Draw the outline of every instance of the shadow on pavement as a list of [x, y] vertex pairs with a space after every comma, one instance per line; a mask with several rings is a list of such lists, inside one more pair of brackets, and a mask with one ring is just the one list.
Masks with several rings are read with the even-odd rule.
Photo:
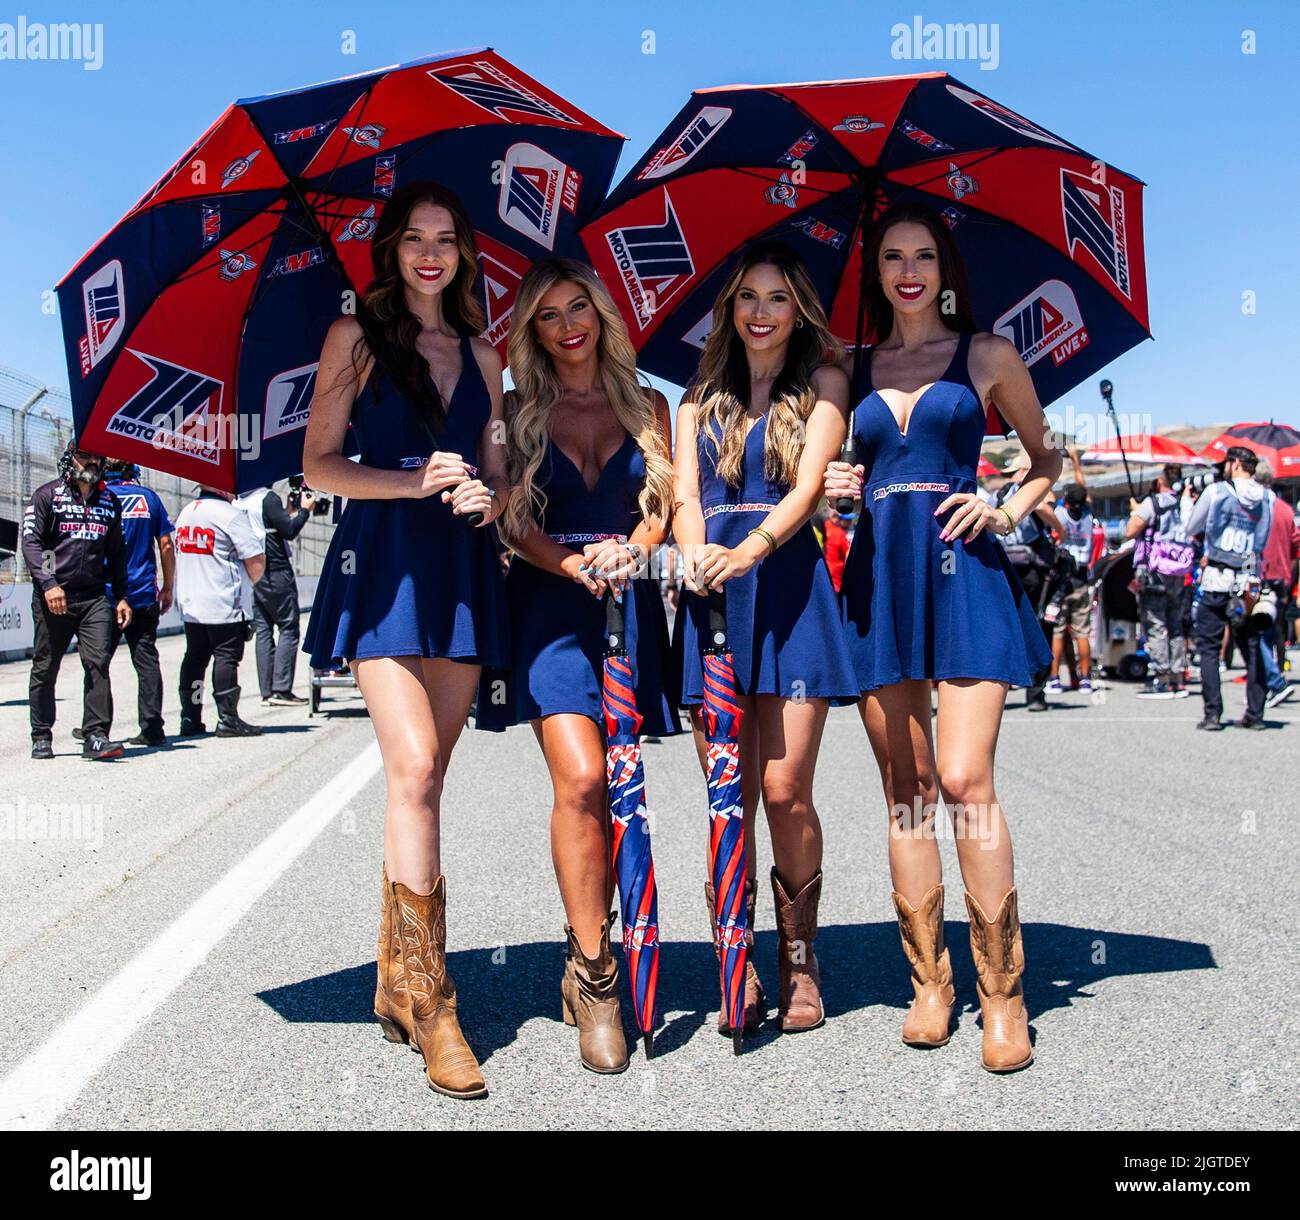
[[[1198, 942], [1045, 923], [1024, 924], [1025, 996], [1030, 1018], [1093, 996], [1088, 987], [1108, 977], [1218, 968], [1208, 946]], [[461, 1020], [468, 1040], [481, 1061], [514, 1042], [522, 1024], [539, 1016], [560, 1020], [559, 983], [563, 969], [563, 945], [559, 940], [449, 953], [448, 966], [457, 987]], [[828, 1018], [874, 1006], [895, 1008], [900, 1021], [912, 995], [896, 923], [823, 926], [816, 943]], [[669, 943], [660, 949], [659, 1010], [675, 1014], [661, 1023], [655, 1034], [656, 1057], [680, 1048], [705, 1024], [713, 1028], [719, 1003], [718, 964], [707, 941]], [[373, 1022], [374, 962], [258, 993], [286, 1022]], [[952, 960], [959, 1013], [976, 1013], [975, 980], [966, 922], [945, 921], [945, 938]], [[769, 1020], [745, 1042], [760, 1045], [780, 1035], [775, 1018], [777, 994], [776, 934], [759, 930], [754, 958], [768, 998]], [[635, 1036], [626, 981], [622, 992], [624, 1025], [630, 1043]]]

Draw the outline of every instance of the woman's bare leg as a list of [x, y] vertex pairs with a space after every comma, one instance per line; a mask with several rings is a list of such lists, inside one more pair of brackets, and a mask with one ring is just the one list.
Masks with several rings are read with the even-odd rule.
[[821, 826], [813, 804], [813, 782], [815, 766], [829, 706], [826, 699], [796, 700], [773, 695], [763, 695], [756, 697], [759, 757], [763, 802], [772, 843], [773, 862], [788, 894], [795, 895], [821, 870], [823, 842]]

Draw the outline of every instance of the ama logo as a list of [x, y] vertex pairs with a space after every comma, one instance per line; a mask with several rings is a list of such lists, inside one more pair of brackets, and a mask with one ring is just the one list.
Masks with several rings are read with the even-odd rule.
[[705, 106], [670, 143], [653, 154], [646, 166], [637, 175], [637, 181], [663, 178], [679, 170], [695, 157], [705, 144], [714, 137], [734, 112], [729, 107]]
[[268, 385], [264, 410], [262, 436], [266, 440], [306, 427], [314, 395], [319, 364], [317, 362], [278, 373]]
[[627, 293], [640, 330], [645, 330], [651, 323], [657, 310], [682, 292], [695, 274], [695, 266], [666, 189], [662, 193], [665, 220], [656, 224], [623, 227], [607, 231], [605, 235], [620, 279]]
[[1027, 367], [1031, 367], [1045, 355], [1050, 354], [1054, 366], [1059, 366], [1088, 345], [1089, 339], [1075, 295], [1065, 282], [1053, 279], [1042, 284], [998, 318], [992, 329], [1013, 342]]
[[489, 61], [475, 61], [448, 69], [433, 69], [427, 74], [473, 104], [509, 122], [508, 113], [536, 118], [545, 118], [576, 125], [578, 121], [502, 71]]
[[122, 507], [122, 519], [148, 519], [150, 515], [147, 499], [142, 492], [130, 492], [116, 491]]
[[1062, 148], [1069, 149], [1073, 146], [1055, 137], [1023, 117], [994, 101], [965, 88], [952, 84], [947, 84], [948, 92], [992, 120], [1025, 137]]
[[83, 378], [113, 349], [122, 336], [124, 323], [124, 291], [122, 266], [119, 260], [112, 260], [82, 282], [82, 288], [86, 330], [79, 342], [80, 365]]
[[337, 236], [337, 241], [342, 242], [351, 240], [366, 241], [370, 240], [378, 226], [375, 217], [375, 205], [371, 205], [361, 212], [349, 219]]
[[219, 417], [224, 386], [221, 381], [163, 359], [132, 349], [125, 349], [149, 369], [153, 376], [115, 411], [105, 427], [108, 433], [161, 449], [167, 449], [216, 466], [220, 459], [217, 447], [205, 434]]
[[1124, 297], [1131, 299], [1131, 291], [1124, 194], [1120, 188], [1095, 182], [1089, 175], [1061, 169], [1062, 211], [1067, 253], [1078, 263], [1080, 247], [1087, 252]]
[[508, 225], [551, 251], [554, 246], [560, 208], [575, 214], [581, 178], [578, 173], [542, 149], [530, 143], [519, 143], [509, 147], [505, 159], [498, 206], [498, 215]]

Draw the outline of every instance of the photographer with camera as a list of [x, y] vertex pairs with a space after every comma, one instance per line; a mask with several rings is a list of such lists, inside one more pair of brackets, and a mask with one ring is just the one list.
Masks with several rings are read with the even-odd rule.
[[1295, 586], [1297, 558], [1300, 554], [1300, 534], [1292, 507], [1272, 487], [1274, 475], [1272, 467], [1267, 461], [1260, 460], [1254, 477], [1269, 493], [1271, 511], [1269, 537], [1262, 553], [1261, 574], [1264, 590], [1273, 596], [1261, 598], [1254, 610], [1264, 620], [1261, 646], [1267, 684], [1266, 707], [1273, 707], [1290, 697], [1294, 689], [1282, 672], [1286, 661], [1286, 621], [1291, 589]]
[[1271, 528], [1270, 495], [1253, 477], [1258, 457], [1246, 447], [1235, 446], [1227, 450], [1222, 479], [1209, 485], [1198, 499], [1185, 528], [1189, 540], [1204, 534], [1204, 555], [1196, 617], [1196, 642], [1201, 674], [1204, 715], [1197, 728], [1214, 732], [1224, 727], [1218, 653], [1226, 626], [1230, 627], [1247, 665], [1247, 709], [1238, 726], [1249, 729], [1262, 729], [1266, 694], [1266, 677], [1261, 652], [1262, 633], [1258, 618], [1251, 614], [1262, 591], [1257, 567]]
[[297, 537], [318, 507], [318, 502], [300, 478], [290, 480], [289, 510], [274, 489], [268, 489], [261, 500], [260, 509], [265, 532], [266, 573], [254, 586], [254, 616], [258, 681], [263, 704], [278, 706], [298, 706], [308, 701], [292, 692], [299, 641], [300, 609], [296, 579], [292, 565], [292, 540]]
[[208, 731], [202, 720], [203, 686], [208, 665], [213, 659], [213, 695], [218, 708], [217, 737], [258, 736], [263, 730], [239, 718], [239, 667], [247, 640], [251, 637], [251, 586], [261, 578], [266, 567], [263, 547], [246, 512], [235, 505], [229, 493], [203, 485], [196, 498], [182, 509], [175, 522], [176, 578], [176, 603], [184, 621], [186, 651], [180, 667], [181, 737], [200, 736]]
[[1184, 592], [1195, 561], [1195, 548], [1186, 535], [1183, 519], [1181, 466], [1168, 464], [1157, 478], [1151, 493], [1136, 504], [1125, 531], [1126, 539], [1137, 540], [1133, 557], [1139, 610], [1151, 671], [1138, 697], [1148, 699], [1174, 699], [1188, 696], [1184, 683], [1186, 660], [1183, 626]]

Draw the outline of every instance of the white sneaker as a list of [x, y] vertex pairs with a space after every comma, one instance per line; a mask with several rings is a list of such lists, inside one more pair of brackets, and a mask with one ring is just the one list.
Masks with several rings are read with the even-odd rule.
[[1274, 707], [1291, 697], [1294, 687], [1289, 681], [1267, 694], [1265, 702], [1266, 707]]
[[1045, 684], [1044, 691], [1045, 694], [1060, 694], [1064, 692], [1064, 688], [1058, 678], [1052, 678]]

